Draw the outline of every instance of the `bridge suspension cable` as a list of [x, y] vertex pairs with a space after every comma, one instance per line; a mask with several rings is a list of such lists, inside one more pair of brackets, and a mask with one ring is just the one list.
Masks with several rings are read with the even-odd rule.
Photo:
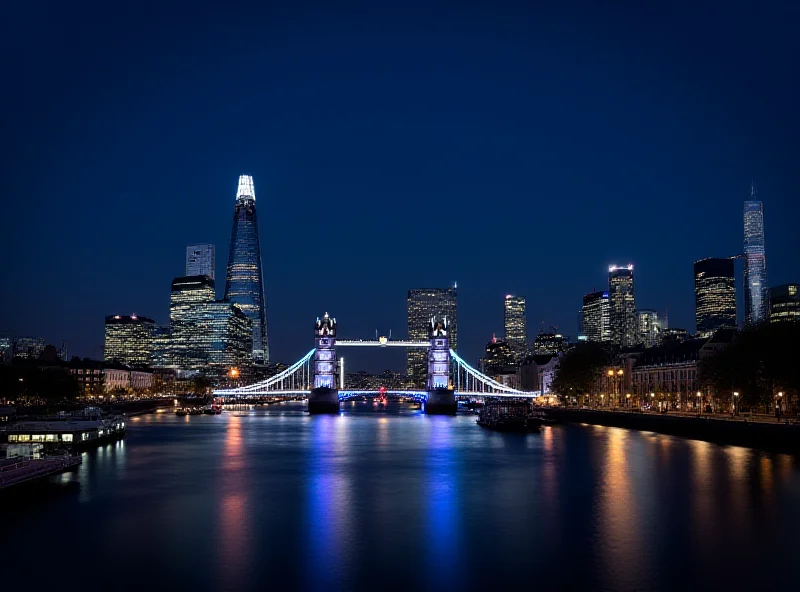
[[454, 384], [457, 396], [487, 396], [510, 397], [524, 397], [528, 398], [538, 396], [539, 392], [524, 391], [507, 386], [485, 375], [472, 367], [451, 348], [450, 353], [453, 366]]
[[229, 389], [219, 389], [214, 391], [214, 396], [238, 396], [277, 393], [284, 394], [309, 392], [313, 383], [313, 372], [311, 366], [311, 361], [316, 350], [313, 348], [305, 356], [281, 372], [265, 380], [251, 385]]

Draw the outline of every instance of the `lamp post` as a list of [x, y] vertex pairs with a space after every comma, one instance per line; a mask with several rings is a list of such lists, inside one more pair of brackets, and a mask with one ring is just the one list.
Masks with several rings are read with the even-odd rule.
[[630, 409], [630, 401], [631, 395], [632, 394], [628, 393], [626, 395], [626, 408], [629, 409]]
[[698, 415], [702, 414], [702, 393], [698, 390], [696, 394], [697, 397]]
[[782, 404], [783, 392], [778, 392], [777, 396], [776, 405], [777, 414], [778, 420], [780, 420], [780, 416], [782, 412]]
[[619, 405], [619, 399], [621, 398], [622, 384], [622, 378], [624, 374], [624, 373], [623, 369], [619, 369], [617, 372], [617, 405]]
[[733, 392], [733, 398], [734, 396], [733, 403], [733, 413], [734, 415], [738, 415], [738, 401], [739, 393], [737, 392]]

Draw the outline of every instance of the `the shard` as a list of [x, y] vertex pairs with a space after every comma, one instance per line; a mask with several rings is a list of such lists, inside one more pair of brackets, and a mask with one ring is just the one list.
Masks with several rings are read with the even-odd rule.
[[253, 362], [258, 363], [268, 363], [269, 353], [266, 314], [260, 246], [253, 179], [250, 175], [241, 175], [239, 179], [231, 237], [229, 256], [226, 275], [225, 298], [239, 305], [252, 323], [253, 335]]

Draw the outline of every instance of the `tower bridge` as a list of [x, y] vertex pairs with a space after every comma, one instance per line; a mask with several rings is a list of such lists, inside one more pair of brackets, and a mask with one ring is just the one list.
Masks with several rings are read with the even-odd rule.
[[536, 398], [540, 393], [519, 390], [500, 383], [473, 368], [449, 347], [447, 318], [431, 318], [428, 341], [415, 341], [391, 340], [385, 337], [374, 340], [336, 340], [337, 321], [326, 313], [315, 325], [315, 347], [288, 368], [265, 380], [246, 386], [215, 390], [213, 395], [233, 401], [260, 397], [291, 398], [303, 396], [308, 398], [308, 411], [312, 413], [338, 413], [340, 401], [371, 394], [372, 391], [346, 389], [344, 371], [337, 354], [337, 347], [407, 347], [428, 349], [428, 373], [425, 390], [389, 390], [388, 394], [415, 399], [424, 403], [425, 412], [431, 414], [455, 414], [458, 397], [471, 399], [491, 397]]

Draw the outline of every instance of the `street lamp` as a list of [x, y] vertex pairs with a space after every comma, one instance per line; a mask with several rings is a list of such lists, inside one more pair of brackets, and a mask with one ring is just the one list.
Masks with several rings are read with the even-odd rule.
[[734, 400], [734, 415], [738, 415], [738, 406], [737, 402], [738, 402], [739, 393], [737, 392], [733, 392]]

